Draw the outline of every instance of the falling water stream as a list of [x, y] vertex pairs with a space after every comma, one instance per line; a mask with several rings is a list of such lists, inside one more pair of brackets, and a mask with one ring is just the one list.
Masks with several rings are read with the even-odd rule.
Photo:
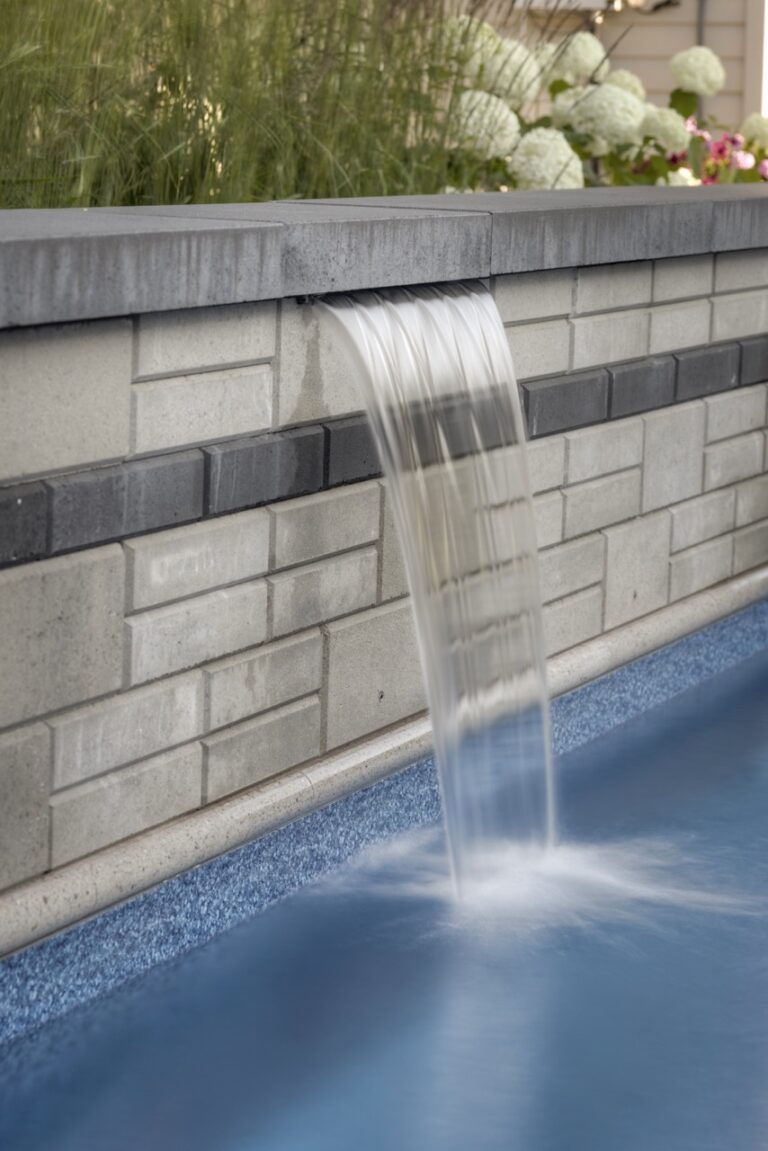
[[554, 845], [557, 828], [535, 532], [522, 415], [506, 336], [492, 297], [481, 284], [458, 284], [371, 292], [332, 298], [323, 304], [340, 323], [359, 370], [367, 409], [380, 453], [408, 577], [433, 728], [452, 871], [457, 889], [486, 876], [501, 848], [516, 844]]

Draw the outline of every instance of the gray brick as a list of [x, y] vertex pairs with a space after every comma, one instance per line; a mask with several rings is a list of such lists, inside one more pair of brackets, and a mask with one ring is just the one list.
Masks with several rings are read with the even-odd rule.
[[705, 425], [705, 409], [703, 403], [692, 403], [645, 415], [645, 433], [643, 495], [643, 511], [650, 511], [701, 494]]
[[604, 421], [607, 417], [608, 391], [608, 373], [603, 369], [530, 382], [521, 386], [530, 438], [536, 437]]
[[275, 710], [263, 716], [207, 738], [204, 742], [206, 750], [207, 801], [211, 802], [276, 775], [315, 757], [320, 754], [320, 705], [316, 696]]
[[360, 481], [379, 476], [381, 472], [381, 465], [372, 430], [365, 415], [359, 414], [345, 419], [336, 420], [326, 426], [328, 441], [328, 464], [327, 481], [330, 486]]
[[643, 425], [640, 419], [622, 421], [574, 432], [566, 436], [568, 450], [567, 461], [567, 483], [573, 484], [610, 473], [634, 467], [642, 463], [643, 447]]
[[745, 388], [706, 400], [707, 414], [707, 441], [711, 442], [733, 437], [751, 431], [763, 428], [766, 422], [766, 385]]
[[573, 368], [578, 369], [604, 365], [608, 363], [630, 359], [647, 355], [649, 348], [649, 313], [644, 310], [631, 310], [586, 317], [571, 321], [573, 329]]
[[546, 605], [543, 612], [543, 619], [546, 655], [552, 656], [586, 641], [601, 633], [603, 593], [601, 586], [596, 586]]
[[328, 625], [328, 748], [332, 749], [422, 711], [426, 706], [421, 668], [410, 601], [402, 601], [384, 605], [351, 618]]
[[602, 535], [596, 534], [541, 551], [539, 559], [540, 582], [542, 603], [547, 603], [602, 581], [603, 573], [605, 541]]
[[52, 830], [52, 865], [57, 867], [199, 807], [201, 795], [202, 750], [199, 744], [193, 744], [79, 785], [52, 797], [51, 804]]
[[549, 436], [545, 439], [528, 444], [526, 453], [531, 490], [535, 493], [562, 486], [564, 480], [565, 436]]
[[50, 736], [43, 724], [36, 724], [0, 736], [0, 890], [42, 873], [48, 866], [50, 755]]
[[638, 468], [604, 477], [570, 487], [565, 490], [565, 539], [581, 535], [635, 516], [640, 512], [641, 490], [641, 470]]
[[516, 378], [520, 380], [568, 370], [570, 366], [570, 334], [568, 321], [563, 319], [543, 323], [523, 324], [507, 329], [507, 336], [513, 360]]
[[574, 269], [558, 270], [496, 277], [493, 287], [495, 302], [503, 321], [513, 323], [568, 315], [571, 311], [574, 286]]
[[716, 341], [734, 339], [764, 334], [768, 328], [768, 290], [762, 290], [715, 297], [713, 301], [713, 316], [712, 339]]
[[206, 511], [213, 514], [228, 512], [318, 491], [323, 487], [325, 433], [322, 427], [311, 425], [305, 427], [274, 433], [205, 448], [209, 472], [206, 499]]
[[274, 355], [276, 339], [276, 305], [272, 302], [254, 304], [249, 303], [139, 315], [137, 331], [137, 377], [172, 375], [208, 368], [212, 369], [270, 358]]
[[381, 597], [384, 602], [402, 597], [408, 593], [408, 587], [402, 548], [395, 526], [391, 498], [384, 492], [384, 510], [381, 547]]
[[768, 286], [768, 249], [758, 249], [743, 251], [721, 252], [716, 255], [715, 291], [719, 293], [742, 290], [748, 288]]
[[125, 547], [133, 610], [149, 607], [255, 577], [266, 572], [269, 564], [270, 523], [266, 510], [249, 511], [170, 530], [126, 542]]
[[705, 454], [705, 491], [728, 485], [761, 473], [763, 469], [764, 438], [761, 432], [754, 432], [750, 434], [723, 441], [707, 448]]
[[272, 370], [267, 364], [158, 380], [134, 385], [132, 391], [135, 431], [134, 451], [140, 454], [207, 442], [233, 436], [256, 432], [270, 426], [272, 417]]
[[611, 420], [669, 405], [674, 402], [675, 392], [676, 363], [673, 356], [652, 356], [633, 363], [619, 364], [609, 369], [610, 385], [610, 397], [609, 412]]
[[123, 653], [122, 622], [124, 595], [123, 555], [117, 545], [74, 556], [43, 561], [0, 573], [0, 650], [3, 654], [0, 676], [0, 728], [118, 689], [122, 686]]
[[660, 512], [605, 530], [607, 553], [605, 617], [605, 629], [609, 630], [664, 606], [667, 600], [670, 529], [670, 519], [667, 512]]
[[758, 566], [768, 563], [768, 521], [763, 521], [735, 532], [734, 543], [734, 574], [737, 575]]
[[710, 335], [711, 305], [707, 298], [683, 303], [657, 306], [652, 309], [650, 319], [650, 340], [649, 349], [652, 355], [707, 343]]
[[27, 561], [40, 558], [46, 554], [47, 549], [48, 491], [42, 483], [30, 483], [0, 490], [0, 565]]
[[768, 519], [768, 475], [763, 475], [757, 478], [738, 485], [736, 489], [736, 526], [741, 527], [764, 518]]
[[559, 491], [553, 491], [535, 497], [533, 504], [537, 543], [539, 548], [547, 547], [560, 542], [563, 536], [563, 494]]
[[673, 602], [727, 579], [731, 573], [733, 558], [733, 542], [730, 536], [724, 536], [707, 542], [672, 557], [670, 567], [670, 600]]
[[712, 254], [656, 260], [654, 270], [653, 298], [655, 302], [664, 302], [677, 299], [708, 295], [712, 292], [714, 264]]
[[379, 486], [376, 482], [352, 486], [279, 504], [270, 510], [275, 526], [275, 542], [274, 567], [280, 568], [309, 561], [376, 541], [379, 533], [380, 497]]
[[65, 788], [135, 760], [142, 759], [179, 744], [186, 743], [203, 733], [203, 678], [199, 671], [168, 679], [150, 687], [127, 692], [105, 701], [68, 712], [49, 721], [53, 737], [53, 790]]
[[279, 636], [311, 626], [319, 622], [366, 608], [375, 602], [376, 594], [378, 558], [376, 548], [366, 548], [289, 571], [269, 578], [272, 591], [273, 615], [273, 635]]
[[0, 479], [12, 479], [121, 458], [129, 452], [129, 409], [132, 329], [130, 320], [111, 320], [79, 324], [56, 325], [7, 331], [0, 334]]
[[741, 382], [742, 386], [760, 383], [768, 381], [768, 334], [741, 341]]
[[137, 684], [258, 644], [266, 638], [267, 620], [267, 593], [265, 581], [261, 580], [209, 593], [180, 603], [143, 612], [125, 621], [130, 661], [130, 683]]
[[322, 645], [320, 631], [313, 630], [276, 643], [272, 643], [208, 665], [203, 671], [208, 686], [211, 729], [223, 727], [319, 690], [322, 676]]
[[47, 480], [51, 503], [51, 542], [53, 551], [57, 552], [122, 538], [126, 536], [199, 518], [203, 512], [204, 461], [201, 452], [191, 451]]
[[677, 399], [681, 401], [728, 390], [737, 387], [739, 383], [740, 349], [739, 344], [729, 344], [696, 349], [676, 355], [677, 365]]
[[671, 508], [672, 522], [672, 551], [677, 552], [690, 547], [731, 530], [734, 526], [735, 494], [733, 489], [715, 492], [687, 501]]
[[277, 424], [281, 425], [328, 418], [354, 412], [360, 408], [361, 396], [358, 374], [334, 318], [321, 308], [286, 298], [281, 304], [278, 404]]
[[604, 312], [608, 309], [615, 309], [651, 303], [652, 265], [649, 261], [578, 268], [577, 272], [576, 313]]

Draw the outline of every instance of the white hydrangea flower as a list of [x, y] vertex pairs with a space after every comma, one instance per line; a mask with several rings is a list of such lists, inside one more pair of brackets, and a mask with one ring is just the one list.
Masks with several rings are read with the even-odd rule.
[[560, 79], [570, 84], [580, 84], [590, 80], [602, 81], [608, 73], [610, 67], [604, 47], [594, 34], [584, 31], [578, 31], [566, 38], [558, 46], [550, 67], [550, 76], [552, 80]]
[[501, 47], [501, 38], [491, 24], [466, 15], [451, 18], [445, 22], [445, 45], [447, 55], [460, 61], [464, 75], [473, 83], [479, 82], [494, 66], [493, 62]]
[[580, 188], [584, 186], [584, 177], [582, 163], [562, 133], [552, 128], [539, 127], [531, 130], [523, 136], [512, 156], [511, 166], [518, 188], [525, 190], [564, 189]]
[[643, 137], [650, 137], [655, 141], [667, 152], [682, 152], [688, 148], [691, 137], [683, 117], [673, 109], [660, 107], [647, 103], [645, 116], [642, 123], [641, 132]]
[[645, 105], [635, 97], [622, 89], [607, 85], [594, 86], [573, 106], [572, 123], [574, 129], [582, 135], [600, 137], [611, 149], [618, 146], [640, 143], [641, 137], [641, 128], [645, 115]]
[[535, 99], [541, 87], [541, 71], [538, 63], [526, 46], [519, 41], [510, 38], [501, 40], [501, 47], [489, 63], [486, 88], [502, 98], [514, 109], [518, 109], [526, 102]]
[[486, 158], [505, 156], [513, 150], [520, 136], [520, 125], [517, 117], [502, 100], [491, 94], [476, 90], [468, 90], [460, 94], [457, 111], [458, 136], [460, 143]]
[[747, 117], [741, 125], [740, 132], [744, 137], [747, 142], [757, 145], [759, 149], [768, 150], [768, 118], [758, 113], [753, 113]]
[[668, 173], [666, 177], [660, 176], [656, 181], [656, 185], [661, 186], [692, 187], [701, 185], [701, 180], [694, 176], [693, 172], [689, 168], [681, 167]]
[[723, 88], [726, 77], [724, 68], [718, 56], [706, 46], [698, 45], [675, 54], [670, 61], [670, 67], [677, 87], [687, 92], [702, 96], [713, 96]]
[[553, 125], [557, 128], [569, 127], [572, 122], [573, 110], [576, 104], [581, 101], [589, 90], [590, 86], [576, 86], [565, 89], [557, 94], [553, 101], [551, 114]]
[[634, 73], [625, 69], [617, 69], [609, 72], [604, 82], [628, 92], [633, 95], [638, 99], [644, 102], [646, 98], [646, 90], [640, 78]]

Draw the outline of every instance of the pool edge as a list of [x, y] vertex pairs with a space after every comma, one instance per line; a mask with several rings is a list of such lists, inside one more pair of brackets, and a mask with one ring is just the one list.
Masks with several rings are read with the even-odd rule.
[[[423, 714], [314, 762], [234, 795], [209, 808], [199, 809], [0, 894], [0, 959], [93, 916], [375, 782], [431, 753], [431, 724]], [[548, 675], [551, 697], [560, 696], [755, 603], [768, 595], [768, 570], [755, 570], [601, 635], [548, 660]]]

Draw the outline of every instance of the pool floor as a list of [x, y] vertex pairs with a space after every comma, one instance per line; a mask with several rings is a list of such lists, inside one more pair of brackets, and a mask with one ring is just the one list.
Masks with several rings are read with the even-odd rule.
[[0, 1148], [10, 1151], [385, 1151], [765, 1151], [768, 1135], [768, 653], [753, 658], [563, 756], [558, 766], [563, 847], [546, 860], [523, 852], [507, 861], [500, 882], [459, 911], [448, 894], [438, 829], [407, 832], [184, 957], [0, 1049]]

